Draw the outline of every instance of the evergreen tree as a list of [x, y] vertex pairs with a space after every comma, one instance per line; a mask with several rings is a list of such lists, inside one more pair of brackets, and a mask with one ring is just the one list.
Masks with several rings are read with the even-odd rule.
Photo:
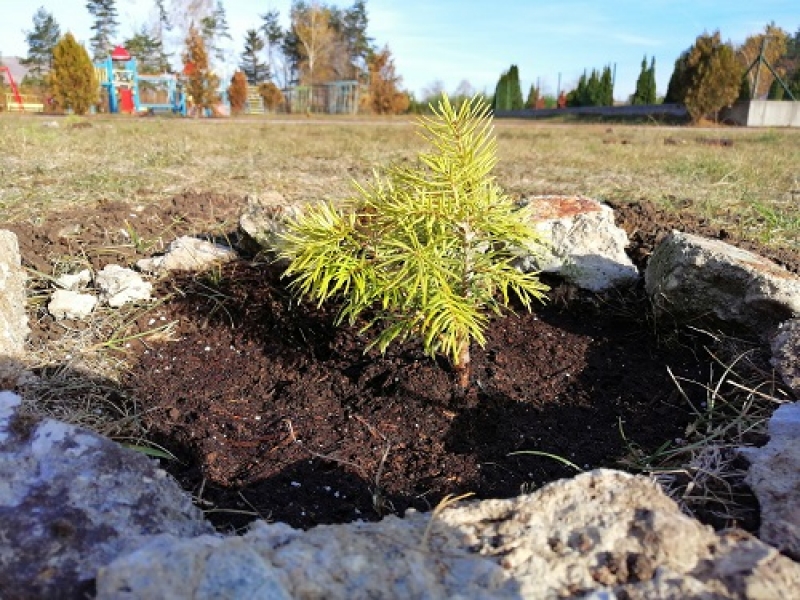
[[596, 106], [613, 106], [614, 102], [613, 91], [613, 76], [611, 66], [605, 66], [599, 81], [599, 91], [598, 98], [599, 102]]
[[508, 73], [509, 75], [509, 89], [511, 110], [520, 110], [524, 108], [524, 102], [520, 84], [519, 73], [517, 65], [511, 65]]
[[49, 74], [49, 80], [54, 99], [59, 107], [72, 110], [75, 114], [82, 115], [86, 113], [92, 105], [98, 101], [99, 93], [99, 87], [92, 62], [85, 48], [77, 42], [71, 33], [67, 33], [54, 48], [52, 69]]
[[112, 38], [116, 35], [117, 28], [119, 24], [117, 20], [118, 14], [116, 7], [116, 0], [88, 0], [86, 7], [91, 15], [95, 18], [91, 29], [95, 32], [90, 42], [93, 53], [93, 57], [95, 60], [107, 58], [113, 48]]
[[163, 47], [156, 38], [149, 33], [146, 26], [142, 26], [140, 30], [131, 37], [124, 41], [124, 46], [137, 60], [137, 66], [140, 73], [147, 74], [156, 74], [162, 72], [162, 55]]
[[252, 85], [256, 85], [270, 78], [269, 66], [261, 62], [260, 54], [265, 46], [264, 40], [260, 36], [257, 30], [251, 29], [246, 32], [244, 50], [241, 55], [242, 61], [240, 65], [241, 70], [244, 74], [248, 83]]
[[268, 55], [268, 65], [271, 75], [274, 76], [278, 74], [278, 56], [284, 36], [284, 33], [279, 24], [279, 12], [274, 9], [261, 16], [263, 22], [261, 28], [261, 32], [263, 33]]
[[540, 96], [540, 92], [538, 88], [533, 84], [529, 88], [528, 96], [525, 103], [525, 108], [530, 109], [536, 109]]
[[342, 16], [339, 30], [347, 48], [348, 59], [354, 70], [353, 77], [367, 69], [367, 64], [373, 51], [372, 38], [367, 36], [368, 20], [365, 0], [356, 0], [351, 7], [345, 10]]
[[258, 91], [264, 102], [264, 104], [269, 111], [274, 111], [286, 100], [278, 87], [271, 81], [259, 85]]
[[502, 73], [497, 83], [493, 99], [492, 108], [494, 112], [510, 110], [510, 101], [509, 84], [508, 71]]
[[655, 59], [654, 55], [651, 59], [650, 66], [648, 70], [648, 84], [646, 100], [648, 104], [656, 104], [658, 100], [657, 88], [655, 70]]
[[508, 71], [503, 72], [496, 87], [492, 108], [496, 111], [520, 110], [525, 107], [520, 86], [518, 67], [512, 64]]
[[156, 41], [159, 59], [158, 72], [167, 73], [171, 72], [170, 56], [165, 49], [165, 42], [166, 32], [172, 31], [172, 24], [164, 4], [164, 0], [155, 0], [156, 16], [155, 22], [152, 29], [152, 38]]
[[244, 110], [247, 103], [248, 93], [248, 82], [245, 73], [241, 71], [236, 71], [231, 80], [230, 85], [227, 89], [228, 98], [231, 106], [231, 110], [232, 114], [237, 115], [241, 114]]
[[687, 63], [687, 86], [684, 103], [693, 121], [697, 122], [711, 113], [715, 113], [736, 100], [739, 94], [743, 70], [731, 45], [722, 41], [718, 31], [713, 34], [704, 34], [698, 37], [694, 45], [689, 51]]
[[637, 79], [635, 91], [631, 99], [631, 104], [636, 105], [646, 105], [652, 103], [649, 102], [650, 72], [647, 65], [647, 59], [645, 54], [642, 61], [640, 73]]
[[689, 84], [688, 77], [688, 64], [689, 50], [686, 50], [676, 59], [672, 75], [671, 75], [666, 95], [664, 99], [664, 103], [679, 104], [683, 104]]
[[183, 55], [184, 71], [187, 75], [187, 81], [186, 90], [197, 110], [194, 115], [199, 117], [203, 109], [210, 109], [217, 101], [217, 89], [220, 81], [211, 71], [203, 37], [193, 24], [189, 29], [185, 44], [185, 51]]
[[221, 45], [222, 38], [226, 38], [232, 40], [229, 30], [226, 13], [222, 0], [218, 0], [211, 14], [200, 19], [202, 35], [204, 40], [206, 50], [208, 54], [213, 54], [215, 58], [221, 62], [225, 62], [225, 53]]
[[586, 72], [584, 71], [578, 81], [576, 88], [567, 95], [567, 106], [572, 107], [576, 107], [585, 106], [588, 98], [587, 88], [588, 84]]
[[22, 64], [28, 67], [34, 76], [39, 77], [52, 68], [53, 52], [61, 37], [60, 27], [51, 13], [47, 12], [44, 7], [40, 7], [33, 16], [33, 30], [25, 32], [28, 49], [27, 57], [21, 60]]

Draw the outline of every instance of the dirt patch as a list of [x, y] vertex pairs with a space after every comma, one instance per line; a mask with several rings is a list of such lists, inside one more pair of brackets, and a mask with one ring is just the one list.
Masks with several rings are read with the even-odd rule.
[[[250, 257], [208, 273], [173, 277], [158, 283], [156, 296], [171, 298], [158, 308], [159, 318], [176, 322], [172, 341], [131, 343], [124, 393], [137, 400], [152, 438], [180, 459], [163, 463], [222, 530], [239, 529], [258, 516], [301, 527], [379, 517], [413, 508], [427, 511], [448, 494], [474, 493], [477, 498], [507, 498], [583, 469], [617, 466], [635, 447], [645, 453], [684, 436], [690, 414], [670, 375], [699, 383], [683, 386], [693, 403], [703, 402], [709, 369], [704, 339], [655, 331], [641, 286], [600, 295], [585, 293], [554, 281], [549, 303], [529, 314], [521, 310], [490, 322], [486, 347], [474, 350], [472, 384], [466, 395], [457, 388], [448, 365], [427, 359], [416, 344], [391, 347], [385, 355], [364, 351], [366, 339], [356, 328], [334, 327], [335, 307], [298, 306], [289, 294], [278, 266]], [[129, 264], [183, 234], [235, 237], [231, 224], [244, 199], [187, 194], [162, 207], [105, 206], [85, 214], [56, 215], [43, 225], [17, 225], [25, 263], [48, 273], [61, 255], [82, 256], [97, 269], [110, 262]], [[647, 205], [616, 206], [617, 220], [632, 236], [631, 254], [642, 267], [657, 240], [673, 228], [727, 239], [722, 233], [684, 215], [678, 219]], [[40, 312], [32, 322], [34, 340], [45, 340], [63, 326]], [[136, 218], [137, 236], [153, 244], [135, 244], [119, 231]], [[756, 249], [797, 271], [798, 257]]]

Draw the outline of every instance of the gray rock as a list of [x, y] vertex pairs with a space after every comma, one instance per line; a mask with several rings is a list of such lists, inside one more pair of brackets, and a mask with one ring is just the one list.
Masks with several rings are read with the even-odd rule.
[[258, 250], [275, 251], [277, 247], [278, 237], [285, 230], [287, 221], [303, 214], [303, 208], [294, 204], [288, 204], [282, 195], [276, 192], [269, 192], [261, 196], [248, 196], [247, 204], [239, 220], [239, 228], [245, 235], [245, 239], [250, 241], [251, 249]]
[[172, 241], [164, 255], [137, 261], [137, 267], [146, 272], [157, 274], [175, 271], [201, 271], [213, 265], [234, 260], [237, 256], [236, 252], [227, 247], [189, 236], [184, 236]]
[[152, 284], [143, 280], [141, 275], [130, 269], [115, 265], [108, 265], [96, 274], [96, 284], [101, 294], [101, 300], [113, 308], [117, 308], [133, 302], [150, 300], [152, 291]]
[[91, 282], [92, 278], [90, 270], [84, 269], [76, 273], [67, 273], [56, 278], [55, 282], [58, 287], [66, 290], [77, 291], [86, 288]]
[[762, 448], [743, 448], [739, 450], [751, 463], [745, 480], [758, 498], [761, 514], [759, 538], [800, 561], [800, 402], [779, 406], [768, 423], [769, 443]]
[[597, 292], [621, 285], [631, 284], [639, 278], [639, 272], [624, 251], [629, 242], [626, 233], [614, 224], [614, 216], [611, 208], [592, 199], [580, 196], [535, 196], [526, 200], [535, 228], [547, 245], [542, 251], [524, 255], [516, 262], [517, 266], [524, 271], [539, 271], [556, 273], [582, 288]]
[[91, 314], [98, 302], [97, 298], [92, 294], [69, 290], [59, 289], [54, 291], [48, 304], [48, 311], [55, 319], [59, 320], [67, 318], [72, 319], [83, 319], [87, 317]]
[[87, 430], [52, 420], [35, 421], [14, 412], [21, 398], [9, 392], [0, 392], [0, 549], [0, 599], [11, 600], [19, 598], [82, 598], [90, 588], [97, 570], [124, 552], [132, 552], [144, 543], [146, 536], [168, 533], [177, 537], [209, 534], [213, 530], [177, 484], [150, 459]]
[[282, 524], [256, 523], [245, 536], [225, 539], [206, 537], [188, 541], [163, 536], [100, 569], [97, 580], [98, 599], [191, 598], [378, 598], [557, 598], [561, 597], [628, 598], [775, 598], [800, 585], [800, 566], [749, 535], [739, 532], [720, 534], [688, 517], [650, 479], [602, 469], [550, 484], [533, 494], [509, 500], [488, 500], [428, 514], [410, 511], [404, 519], [389, 517], [380, 522], [317, 527], [304, 533]]
[[771, 342], [771, 348], [772, 354], [771, 363], [784, 382], [794, 393], [796, 397], [800, 399], [800, 319], [792, 319], [781, 324]]
[[26, 310], [26, 274], [22, 267], [17, 237], [14, 233], [6, 230], [0, 230], [0, 355], [12, 357], [19, 357], [23, 355], [26, 339], [29, 333], [28, 320]]
[[769, 334], [782, 322], [800, 314], [800, 278], [774, 263], [758, 255], [716, 240], [707, 239], [696, 235], [673, 232], [656, 247], [649, 261], [645, 274], [646, 289], [657, 309], [680, 319], [691, 319], [710, 316], [746, 327], [759, 334]]

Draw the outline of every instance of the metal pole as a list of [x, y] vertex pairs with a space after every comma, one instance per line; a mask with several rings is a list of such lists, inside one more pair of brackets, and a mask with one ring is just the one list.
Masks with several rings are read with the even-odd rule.
[[758, 91], [759, 82], [760, 78], [760, 72], [761, 64], [764, 60], [764, 54], [768, 40], [768, 36], [765, 35], [762, 39], [762, 41], [759, 53], [758, 60], [756, 67], [755, 80], [753, 90], [751, 90], [751, 99], [755, 99]]

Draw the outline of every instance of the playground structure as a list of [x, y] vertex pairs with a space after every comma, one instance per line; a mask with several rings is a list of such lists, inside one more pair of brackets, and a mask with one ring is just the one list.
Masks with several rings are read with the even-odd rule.
[[10, 111], [27, 112], [44, 112], [44, 104], [39, 97], [31, 95], [24, 95], [20, 93], [9, 67], [4, 66], [0, 66], [0, 74], [5, 73], [12, 91], [6, 94], [5, 101], [6, 110]]
[[356, 80], [345, 80], [307, 86], [297, 86], [284, 91], [288, 111], [295, 113], [357, 114], [359, 107], [361, 84]]
[[123, 48], [118, 46], [106, 60], [94, 64], [97, 78], [108, 99], [108, 108], [111, 113], [169, 112], [186, 116], [186, 99], [180, 82], [174, 74], [149, 75], [139, 74], [136, 60]]

